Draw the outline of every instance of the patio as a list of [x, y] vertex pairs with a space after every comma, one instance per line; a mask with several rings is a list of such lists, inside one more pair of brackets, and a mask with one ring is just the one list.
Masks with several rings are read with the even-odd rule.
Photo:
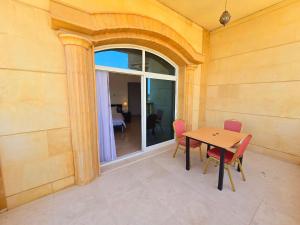
[[96, 224], [111, 225], [140, 225], [144, 224], [155, 225], [213, 224], [234, 225], [280, 225], [284, 224], [295, 225], [299, 224], [300, 216], [300, 181], [294, 177], [300, 177], [300, 170], [299, 166], [250, 151], [245, 152], [244, 166], [247, 180], [243, 182], [238, 172], [233, 170], [233, 175], [236, 186], [236, 192], [231, 192], [228, 176], [224, 177], [224, 188], [222, 192], [217, 189], [217, 167], [210, 166], [207, 174], [203, 176], [203, 162], [200, 162], [198, 152], [191, 150], [191, 171], [185, 171], [185, 156], [181, 150], [175, 159], [171, 157], [175, 146], [170, 146], [163, 149], [161, 153], [146, 158], [117, 168], [110, 168], [93, 182], [85, 186], [75, 186], [48, 196], [12, 210], [0, 215], [0, 225], [7, 225], [26, 224], [35, 225], [85, 224], [92, 225]]
[[[196, 0], [117, 0], [0, 0], [0, 148], [0, 225], [201, 225], [300, 225], [300, 10], [300, 0], [221, 0], [200, 1]], [[242, 163], [246, 177], [245, 183], [238, 171], [230, 166], [234, 163]], [[118, 141], [114, 132], [114, 121], [123, 128]], [[240, 125], [237, 130], [226, 128], [226, 120]], [[181, 149], [173, 159], [176, 143], [187, 151], [185, 155]], [[208, 156], [211, 161], [207, 174], [202, 173]], [[113, 89], [109, 86], [117, 73], [120, 77]], [[121, 155], [116, 153], [121, 145]], [[200, 162], [199, 151], [204, 158]]]

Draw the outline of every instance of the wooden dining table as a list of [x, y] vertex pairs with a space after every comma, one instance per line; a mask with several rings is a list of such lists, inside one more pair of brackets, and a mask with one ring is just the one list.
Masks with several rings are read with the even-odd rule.
[[224, 161], [225, 151], [230, 151], [235, 153], [236, 148], [233, 147], [248, 135], [247, 134], [235, 132], [218, 128], [204, 127], [199, 129], [191, 131], [186, 132], [183, 134], [186, 138], [186, 170], [190, 170], [190, 138], [201, 142], [207, 144], [209, 150], [210, 146], [220, 148], [220, 161], [219, 170], [218, 187], [219, 191], [223, 189], [224, 165]]

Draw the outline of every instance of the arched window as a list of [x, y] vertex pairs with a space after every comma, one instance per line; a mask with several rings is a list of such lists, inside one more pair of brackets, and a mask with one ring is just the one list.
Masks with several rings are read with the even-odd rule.
[[[137, 49], [127, 48], [111, 48], [113, 49], [104, 50], [95, 52], [95, 64], [98, 66], [112, 67], [115, 68], [132, 70], [139, 71], [143, 71], [144, 67], [144, 72], [148, 72], [153, 73], [162, 74], [175, 76], [176, 70], [174, 66], [170, 64], [167, 60], [157, 55], [150, 52]], [[144, 55], [144, 60], [142, 59]]]
[[162, 58], [156, 55], [146, 51], [145, 54], [145, 71], [148, 72], [163, 74], [171, 75], [175, 75], [175, 67]]
[[[174, 141], [174, 135], [172, 127], [172, 122], [174, 121], [176, 113], [177, 97], [177, 65], [167, 58], [159, 53], [152, 50], [135, 46], [126, 47], [117, 45], [114, 45], [109, 48], [105, 47], [98, 49], [96, 48], [94, 57], [96, 70], [108, 71], [112, 74], [119, 73], [117, 74], [135, 75], [140, 76], [141, 90], [141, 110], [142, 150], [150, 146], [162, 143], [168, 141]], [[113, 104], [121, 104], [121, 102], [117, 102]], [[150, 120], [156, 118], [154, 122]]]
[[114, 68], [128, 69], [133, 70], [142, 71], [142, 50], [123, 48], [119, 48], [117, 49], [111, 49], [107, 50], [99, 51], [95, 53], [95, 64], [99, 66], [116, 67]]

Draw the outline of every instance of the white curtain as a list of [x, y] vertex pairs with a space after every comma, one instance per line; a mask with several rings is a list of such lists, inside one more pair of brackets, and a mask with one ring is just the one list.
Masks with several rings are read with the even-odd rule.
[[116, 150], [114, 132], [112, 120], [111, 105], [110, 97], [109, 82], [109, 73], [105, 71], [101, 71], [97, 70], [96, 73], [96, 91], [98, 114], [98, 123], [99, 131], [98, 138], [99, 142], [100, 160], [102, 162], [106, 162], [111, 161], [116, 159]]

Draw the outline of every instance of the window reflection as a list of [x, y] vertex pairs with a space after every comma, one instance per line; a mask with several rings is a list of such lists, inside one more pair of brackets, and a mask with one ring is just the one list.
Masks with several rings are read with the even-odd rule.
[[172, 122], [174, 121], [175, 113], [175, 81], [164, 80], [156, 79], [147, 79], [147, 97], [146, 101], [147, 129], [146, 145], [149, 146], [173, 139], [174, 137]]
[[145, 71], [148, 72], [164, 74], [169, 75], [175, 75], [175, 67], [162, 58], [149, 52], [146, 52], [145, 55]]
[[128, 69], [140, 71], [142, 71], [142, 52], [141, 50], [133, 49], [119, 48], [121, 49], [113, 49], [95, 52], [95, 64], [100, 66], [115, 67], [115, 68]]

